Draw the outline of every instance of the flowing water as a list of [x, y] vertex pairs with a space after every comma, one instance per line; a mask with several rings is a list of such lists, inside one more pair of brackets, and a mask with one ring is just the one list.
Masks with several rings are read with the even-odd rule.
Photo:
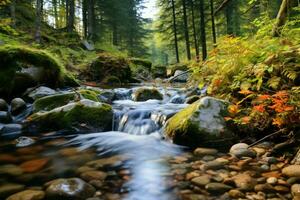
[[[177, 200], [175, 190], [172, 186], [172, 175], [170, 171], [168, 160], [173, 157], [181, 154], [183, 151], [182, 147], [177, 146], [164, 139], [163, 127], [167, 119], [179, 111], [187, 106], [184, 102], [185, 94], [183, 90], [179, 88], [158, 88], [164, 96], [163, 100], [149, 100], [145, 102], [136, 102], [132, 101], [132, 93], [136, 88], [119, 88], [113, 90], [117, 94], [117, 98], [112, 104], [114, 111], [114, 118], [112, 131], [108, 132], [85, 134], [80, 134], [61, 131], [49, 133], [42, 133], [38, 136], [28, 138], [24, 137], [13, 140], [3, 137], [0, 148], [0, 183], [4, 184], [11, 183], [23, 185], [27, 187], [35, 186], [41, 186], [46, 182], [61, 177], [80, 177], [80, 171], [83, 167], [92, 166], [98, 162], [102, 163], [100, 169], [108, 174], [102, 187], [101, 192], [106, 193], [120, 193], [123, 200]], [[19, 121], [25, 117], [21, 115], [15, 120]]]

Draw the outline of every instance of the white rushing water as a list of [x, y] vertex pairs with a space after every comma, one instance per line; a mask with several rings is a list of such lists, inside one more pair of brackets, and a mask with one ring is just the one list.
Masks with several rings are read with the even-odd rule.
[[106, 154], [113, 155], [126, 155], [127, 161], [124, 167], [130, 169], [132, 173], [132, 179], [123, 186], [130, 192], [124, 200], [176, 200], [176, 196], [169, 189], [168, 182], [171, 177], [162, 175], [171, 172], [165, 158], [177, 156], [183, 151], [180, 147], [163, 140], [162, 128], [167, 119], [188, 105], [184, 104], [176, 104], [171, 102], [176, 98], [182, 98], [180, 91], [173, 90], [161, 90], [164, 95], [164, 100], [160, 101], [156, 100], [149, 100], [145, 102], [135, 102], [130, 99], [131, 90], [121, 89], [121, 100], [114, 101], [113, 106], [115, 112], [114, 127], [115, 131], [109, 132], [81, 135], [75, 138], [71, 142], [72, 145], [79, 145], [80, 149], [87, 149], [92, 147], [96, 147], [100, 155]]

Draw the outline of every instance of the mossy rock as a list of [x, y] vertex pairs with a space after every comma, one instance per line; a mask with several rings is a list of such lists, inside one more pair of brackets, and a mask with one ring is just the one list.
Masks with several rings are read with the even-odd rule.
[[165, 133], [168, 138], [172, 139], [174, 143], [195, 148], [200, 146], [205, 147], [223, 148], [230, 147], [234, 141], [235, 137], [231, 130], [227, 127], [225, 122], [224, 117], [228, 116], [227, 108], [228, 104], [227, 102], [210, 97], [205, 97], [200, 100], [190, 105], [186, 108], [181, 111], [168, 120], [165, 127]]
[[133, 100], [136, 101], [146, 101], [151, 99], [162, 100], [163, 100], [163, 96], [157, 89], [153, 88], [140, 88], [136, 90], [133, 94]]
[[43, 97], [35, 101], [32, 106], [33, 112], [45, 111], [49, 111], [56, 108], [63, 106], [71, 102], [74, 102], [83, 99], [88, 99], [96, 102], [100, 102], [97, 96], [101, 93], [93, 90], [90, 90], [82, 89], [75, 92], [71, 92], [62, 94], [58, 94], [49, 96]]
[[109, 76], [105, 78], [104, 79], [102, 82], [103, 84], [110, 85], [120, 85], [122, 83], [120, 79], [118, 77], [114, 76]]
[[184, 71], [188, 70], [188, 66], [184, 64], [178, 63], [176, 64], [174, 64], [167, 67], [167, 75], [168, 77], [173, 76], [174, 76], [174, 75], [177, 70]]
[[138, 58], [130, 58], [129, 60], [131, 64], [132, 64], [137, 67], [140, 67], [145, 68], [150, 71], [152, 67], [152, 62], [149, 61], [149, 60]]
[[69, 129], [73, 128], [80, 129], [84, 129], [88, 128], [92, 131], [110, 131], [112, 127], [113, 111], [111, 106], [107, 104], [84, 99], [77, 102], [67, 104], [66, 106], [59, 107], [47, 112], [39, 112], [32, 115], [27, 119], [27, 122], [32, 129], [38, 131], [52, 131], [64, 129]]
[[69, 75], [66, 74], [64, 67], [59, 61], [50, 54], [44, 51], [26, 47], [24, 46], [14, 46], [7, 45], [0, 47], [0, 94], [5, 96], [13, 94], [20, 94], [25, 91], [28, 87], [32, 87], [38, 85], [43, 85], [54, 88], [56, 87], [60, 87], [65, 85], [65, 79], [72, 86], [76, 84], [75, 79]]
[[132, 73], [131, 75], [131, 70], [127, 61], [127, 60], [121, 57], [114, 56], [106, 53], [103, 53], [99, 54], [97, 59], [95, 60], [88, 66], [86, 70], [84, 70], [80, 76], [84, 79], [88, 81], [90, 81], [103, 82], [108, 76], [112, 76], [116, 77], [123, 83], [129, 83], [131, 79]]
[[152, 72], [152, 76], [155, 78], [165, 78], [167, 75], [167, 70], [166, 66], [162, 65], [157, 65], [153, 67], [151, 71]]

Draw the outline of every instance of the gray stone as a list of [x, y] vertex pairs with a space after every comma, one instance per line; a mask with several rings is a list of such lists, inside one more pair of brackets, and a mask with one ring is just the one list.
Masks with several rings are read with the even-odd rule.
[[16, 139], [16, 147], [24, 147], [29, 146], [35, 143], [35, 140], [31, 138], [23, 136]]
[[37, 88], [30, 92], [29, 91], [28, 97], [29, 97], [34, 100], [36, 100], [43, 97], [56, 94], [57, 92], [54, 90], [50, 88], [43, 86], [41, 86]]
[[220, 162], [213, 160], [215, 161], [210, 161], [204, 164], [202, 165], [204, 166], [202, 166], [204, 170], [216, 170], [224, 168], [224, 164]]
[[0, 111], [0, 123], [9, 123], [13, 120], [12, 119], [9, 113], [5, 111]]
[[102, 102], [106, 103], [111, 104], [113, 100], [115, 97], [115, 93], [113, 91], [109, 90], [108, 91], [104, 91], [100, 93], [102, 94], [98, 95], [99, 100]]
[[5, 100], [4, 99], [0, 99], [0, 111], [8, 111], [9, 106]]
[[239, 143], [234, 145], [233, 145], [230, 150], [230, 154], [238, 158], [247, 157], [255, 158], [256, 156], [256, 152], [250, 149], [248, 149], [248, 145], [244, 143]]
[[3, 136], [11, 138], [15, 138], [19, 136], [23, 131], [23, 126], [19, 124], [6, 124], [8, 125], [4, 125], [0, 131], [0, 132], [2, 135]]
[[96, 191], [94, 187], [82, 180], [78, 178], [70, 178], [68, 179], [58, 179], [51, 181], [47, 183], [46, 184], [47, 189], [46, 190], [46, 195], [47, 199], [56, 200], [84, 200], [88, 198], [93, 197]]
[[12, 100], [11, 103], [11, 113], [14, 115], [16, 115], [23, 111], [26, 107], [26, 103], [23, 99], [19, 98], [16, 98]]
[[176, 70], [173, 77], [171, 77], [172, 79], [172, 81], [177, 82], [187, 82], [188, 79], [190, 75], [189, 73], [185, 73], [185, 71], [180, 70]]

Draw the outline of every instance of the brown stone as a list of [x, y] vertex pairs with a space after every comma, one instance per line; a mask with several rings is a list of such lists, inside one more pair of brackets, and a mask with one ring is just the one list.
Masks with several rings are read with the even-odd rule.
[[47, 158], [43, 158], [41, 159], [37, 159], [29, 161], [27, 161], [21, 164], [20, 166], [25, 173], [33, 173], [38, 171], [42, 169], [46, 166], [49, 161], [49, 159]]
[[27, 190], [20, 192], [13, 195], [7, 198], [7, 200], [40, 200], [44, 199], [45, 195], [45, 192], [37, 190]]

